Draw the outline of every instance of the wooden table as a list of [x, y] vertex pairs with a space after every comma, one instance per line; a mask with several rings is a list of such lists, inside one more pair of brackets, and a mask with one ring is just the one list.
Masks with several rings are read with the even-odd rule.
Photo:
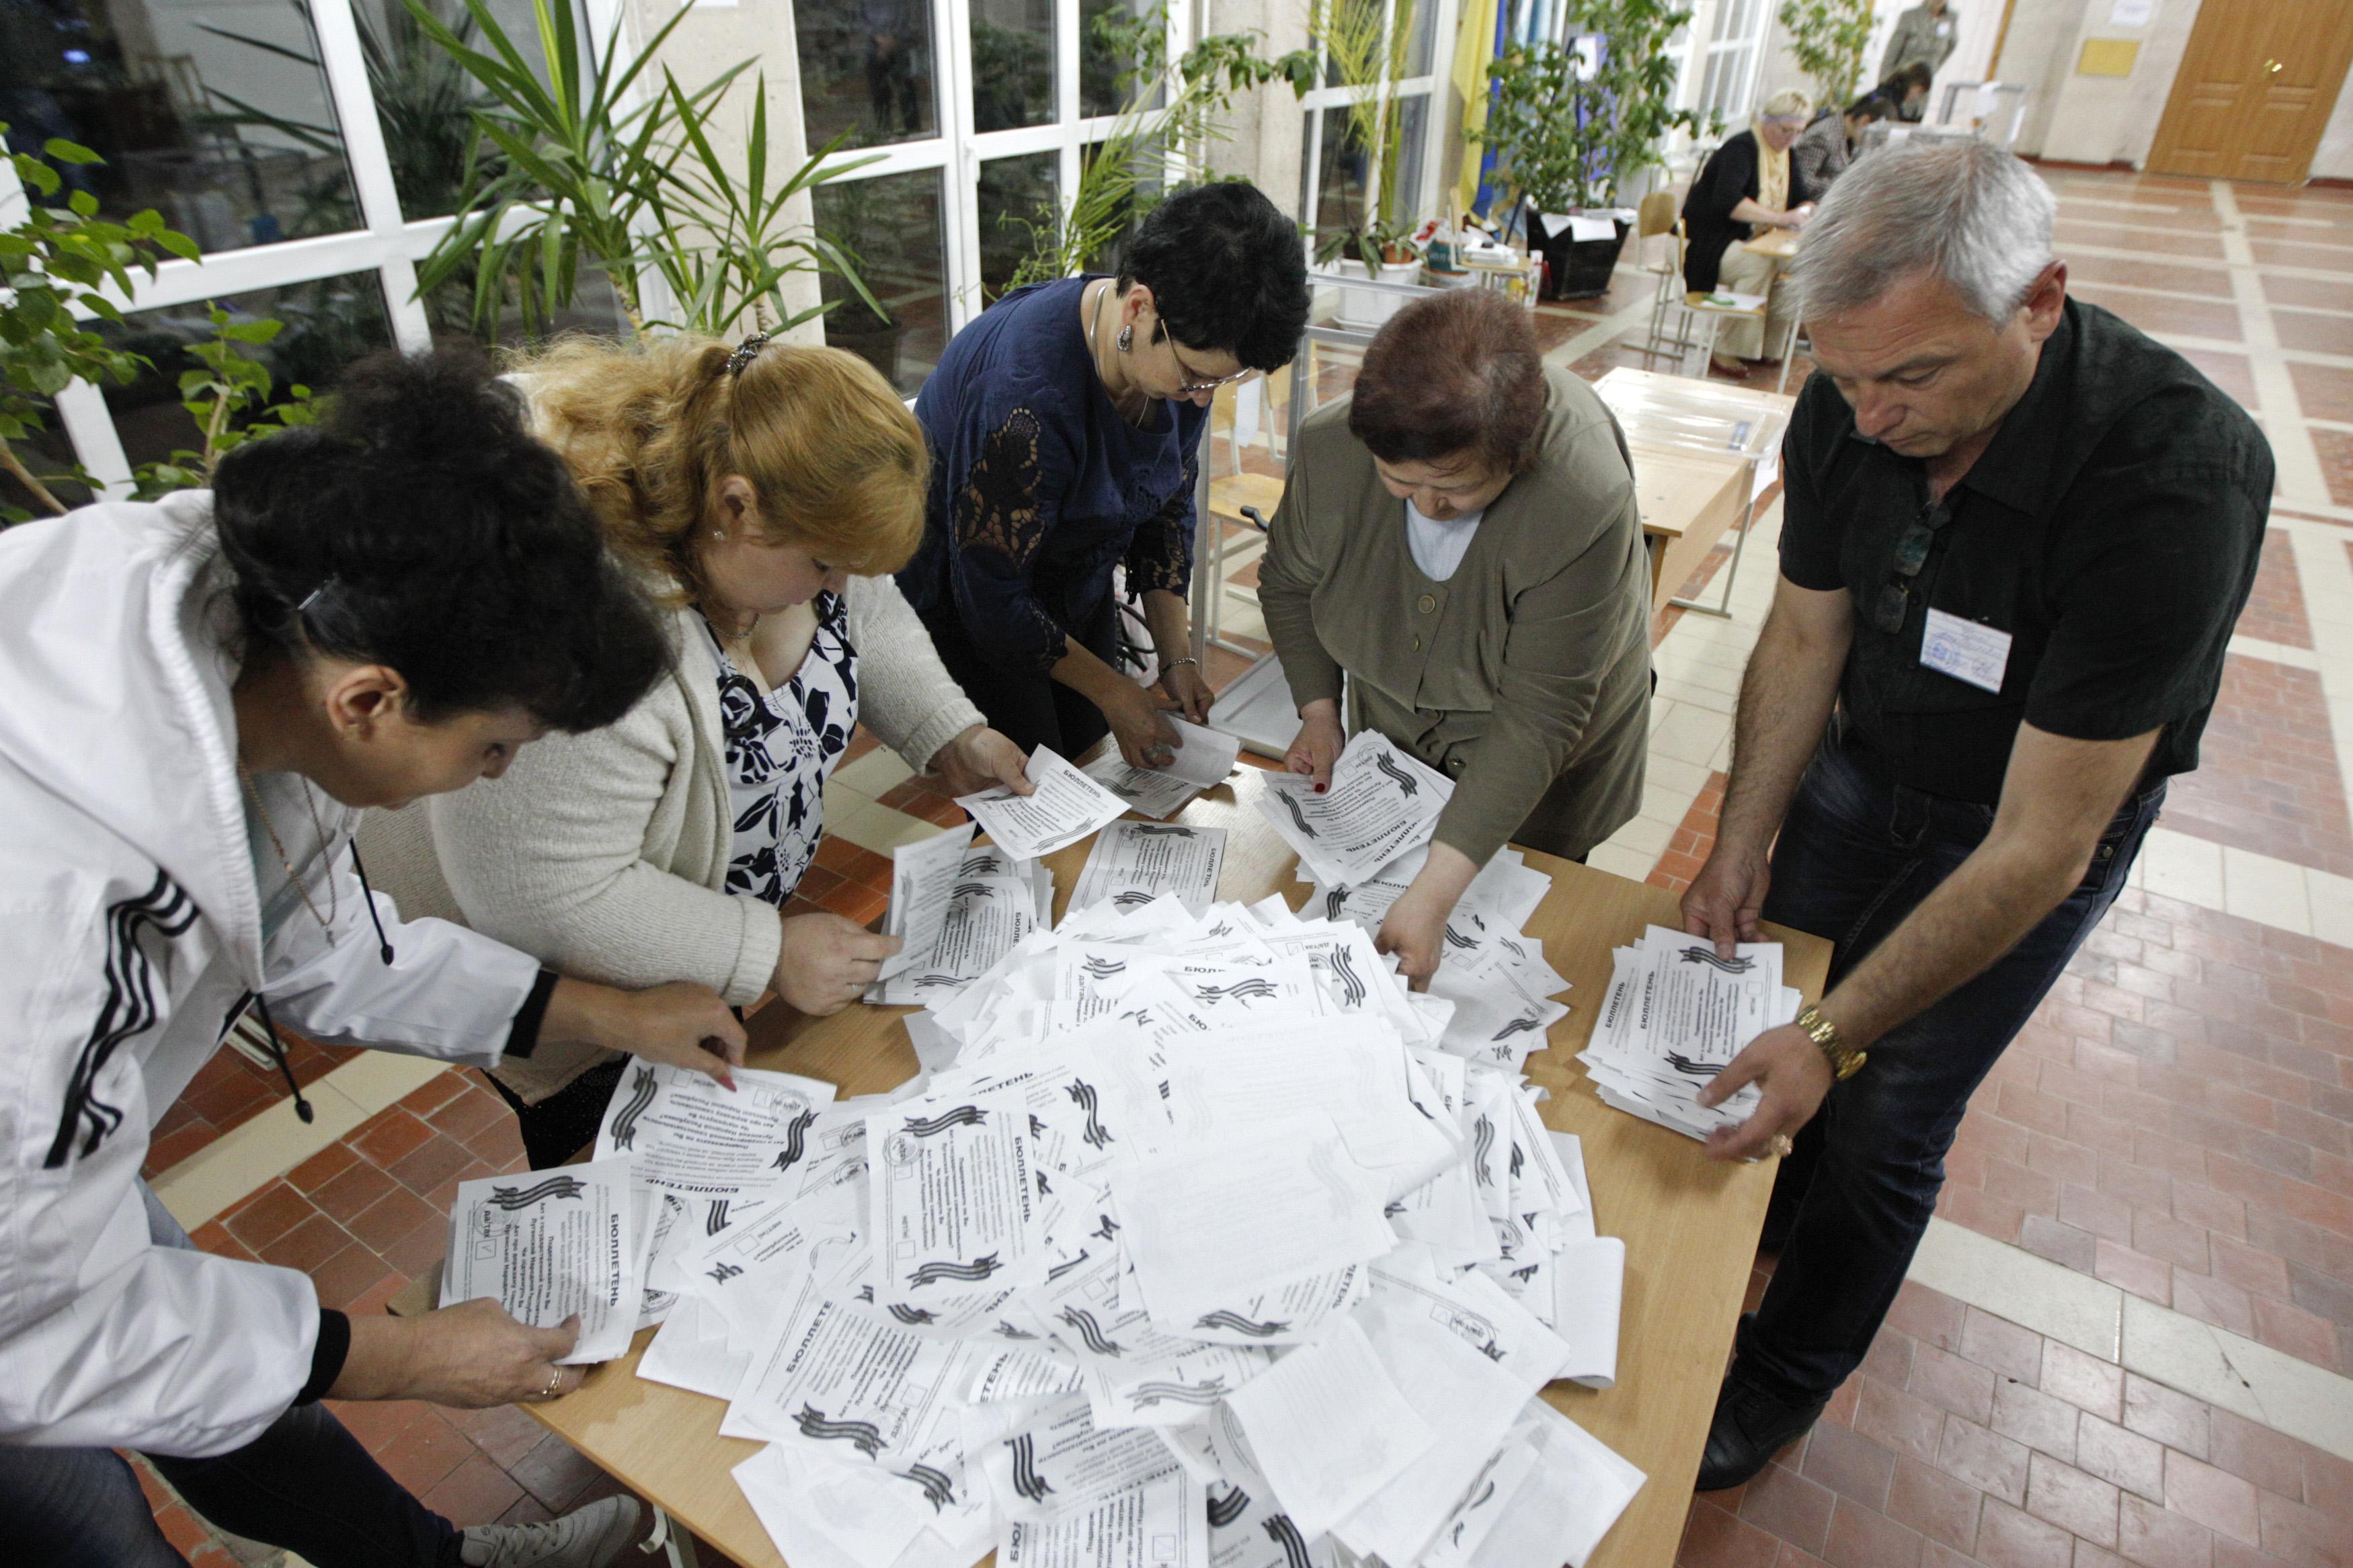
[[1635, 453], [1632, 468], [1645, 543], [1651, 553], [1653, 609], [1665, 605], [1740, 514], [1747, 500], [1752, 464], [1743, 456], [1646, 445]]
[[[1598, 1568], [1667, 1568], [1673, 1559], [1769, 1192], [1772, 1165], [1723, 1165], [1704, 1160], [1696, 1142], [1600, 1105], [1573, 1058], [1585, 1043], [1611, 969], [1610, 948], [1637, 940], [1646, 922], [1676, 920], [1676, 900], [1663, 890], [1532, 852], [1527, 859], [1556, 882], [1527, 929], [1543, 939], [1547, 961], [1574, 984], [1569, 1016], [1552, 1028], [1548, 1048], [1529, 1058], [1527, 1074], [1553, 1092], [1542, 1108], [1547, 1125], [1580, 1134], [1600, 1231], [1624, 1238], [1627, 1258], [1618, 1385], [1603, 1393], [1556, 1383], [1544, 1396], [1648, 1474], [1648, 1482], [1590, 1561]], [[644, 1332], [626, 1357], [593, 1370], [579, 1391], [552, 1405], [522, 1406], [597, 1464], [663, 1508], [703, 1542], [749, 1568], [784, 1568], [783, 1562], [728, 1473], [761, 1445], [718, 1436], [723, 1402], [636, 1378], [635, 1366], [654, 1330]], [[887, 1090], [914, 1074], [917, 1063], [895, 1010], [861, 1006], [821, 1021], [768, 1007], [752, 1019], [750, 1064], [829, 1079], [847, 1096]], [[1296, 906], [1306, 890], [1292, 882], [1294, 858], [1250, 803], [1262, 785], [1261, 771], [1250, 768], [1187, 807], [1181, 820], [1230, 830], [1220, 896], [1250, 902], [1279, 889]], [[1831, 945], [1813, 936], [1774, 931], [1788, 945], [1784, 975], [1810, 1000], [1819, 998]], [[1051, 856], [1059, 921], [1090, 846], [1084, 842]]]

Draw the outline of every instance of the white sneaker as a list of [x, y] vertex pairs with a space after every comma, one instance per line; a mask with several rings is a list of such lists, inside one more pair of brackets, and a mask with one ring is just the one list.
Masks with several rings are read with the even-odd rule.
[[640, 1511], [636, 1498], [623, 1494], [601, 1500], [550, 1521], [524, 1524], [471, 1526], [461, 1531], [461, 1560], [471, 1568], [605, 1568], [637, 1541]]

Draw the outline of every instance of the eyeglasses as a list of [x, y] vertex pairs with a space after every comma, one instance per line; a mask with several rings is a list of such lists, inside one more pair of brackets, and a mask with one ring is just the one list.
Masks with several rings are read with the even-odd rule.
[[1254, 374], [1253, 367], [1246, 367], [1227, 376], [1203, 379], [1184, 360], [1176, 349], [1175, 341], [1167, 337], [1172, 358], [1184, 380], [1175, 396], [1191, 396], [1240, 381]]
[[1888, 581], [1882, 586], [1873, 616], [1873, 625], [1881, 633], [1893, 634], [1901, 630], [1909, 607], [1912, 585], [1931, 553], [1936, 532], [1950, 521], [1950, 511], [1941, 500], [1925, 505], [1895, 543]]

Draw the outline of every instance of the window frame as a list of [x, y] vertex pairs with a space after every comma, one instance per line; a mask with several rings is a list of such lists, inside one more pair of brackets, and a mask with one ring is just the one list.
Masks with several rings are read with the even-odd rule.
[[[1311, 257], [1316, 245], [1312, 231], [1320, 209], [1323, 142], [1328, 111], [1386, 97], [1400, 106], [1406, 100], [1420, 96], [1425, 101], [1419, 148], [1399, 153], [1419, 163], [1419, 190], [1425, 209], [1440, 188], [1440, 163], [1448, 138], [1440, 120], [1447, 99], [1444, 89], [1451, 79], [1453, 47], [1459, 23], [1459, 0], [1425, 0], [1435, 11], [1428, 70], [1399, 81], [1314, 87], [1298, 100], [1304, 120], [1302, 139], [1302, 209], [1298, 216]], [[1383, 50], [1385, 57], [1397, 14], [1397, 0], [1383, 0]], [[1322, 82], [1328, 68], [1328, 50], [1315, 40], [1316, 80]]]

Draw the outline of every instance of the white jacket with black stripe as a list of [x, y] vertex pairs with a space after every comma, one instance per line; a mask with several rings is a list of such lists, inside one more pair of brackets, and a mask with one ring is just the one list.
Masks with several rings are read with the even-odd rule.
[[399, 922], [388, 900], [377, 904], [396, 958], [385, 963], [345, 847], [357, 816], [312, 789], [315, 817], [291, 774], [259, 778], [270, 819], [330, 931], [309, 911], [270, 841], [250, 826], [239, 784], [230, 691], [237, 664], [209, 492], [184, 492], [156, 503], [108, 503], [0, 532], [0, 1443], [121, 1447], [190, 1457], [240, 1447], [290, 1405], [311, 1374], [321, 1315], [310, 1279], [288, 1269], [153, 1246], [136, 1183], [153, 1125], [213, 1052], [249, 992], [262, 991], [280, 1023], [311, 1037], [489, 1066], [538, 977], [537, 961], [446, 921]]

